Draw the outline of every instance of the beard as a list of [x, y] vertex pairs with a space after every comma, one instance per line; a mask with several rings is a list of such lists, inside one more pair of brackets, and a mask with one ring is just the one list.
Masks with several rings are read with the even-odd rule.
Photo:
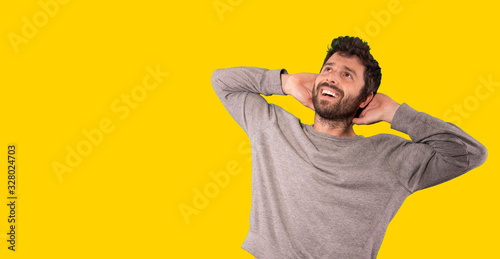
[[[336, 86], [324, 82], [319, 84], [313, 88], [313, 97], [312, 99], [314, 108], [316, 113], [322, 118], [329, 121], [341, 122], [345, 122], [355, 116], [361, 102], [363, 98], [362, 94], [358, 94], [358, 96], [354, 97], [348, 97], [344, 99], [344, 92]], [[321, 86], [326, 86], [337, 91], [341, 95], [338, 100], [334, 101], [326, 100], [320, 100], [319, 98], [321, 94], [318, 90]]]

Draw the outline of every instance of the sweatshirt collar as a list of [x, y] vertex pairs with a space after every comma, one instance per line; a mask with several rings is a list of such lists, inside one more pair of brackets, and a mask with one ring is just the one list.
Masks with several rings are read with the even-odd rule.
[[305, 129], [306, 131], [311, 134], [317, 137], [330, 140], [337, 141], [345, 141], [349, 142], [350, 141], [354, 141], [364, 139], [364, 137], [363, 135], [359, 135], [351, 137], [340, 137], [331, 135], [324, 133], [318, 131], [313, 128], [313, 125], [305, 124], [304, 123]]

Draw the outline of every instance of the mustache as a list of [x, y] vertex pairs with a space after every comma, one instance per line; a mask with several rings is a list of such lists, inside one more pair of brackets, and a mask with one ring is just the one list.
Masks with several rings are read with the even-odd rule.
[[323, 82], [319, 84], [318, 84], [316, 88], [318, 92], [319, 90], [319, 88], [324, 86], [325, 87], [331, 88], [332, 89], [338, 92], [338, 94], [339, 92], [342, 98], [344, 95], [344, 94], [343, 90], [342, 90], [335, 85], [331, 84], [330, 84], [327, 82]]

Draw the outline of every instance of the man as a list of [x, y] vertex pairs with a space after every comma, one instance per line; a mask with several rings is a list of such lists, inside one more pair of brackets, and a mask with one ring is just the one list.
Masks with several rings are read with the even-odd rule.
[[[480, 165], [485, 161], [487, 154], [485, 147], [457, 127], [426, 114], [416, 111], [406, 104], [399, 104], [386, 95], [377, 92], [381, 78], [381, 71], [377, 61], [373, 59], [368, 45], [358, 38], [345, 36], [333, 40], [319, 74], [303, 73], [289, 75], [285, 69], [269, 70], [260, 68], [242, 67], [216, 70], [212, 76], [212, 84], [219, 98], [233, 117], [249, 136], [252, 147], [252, 207], [250, 215], [250, 230], [242, 248], [260, 259], [275, 258], [376, 258], [387, 226], [407, 196], [418, 190], [444, 182], [460, 175]], [[304, 105], [315, 110], [314, 125], [307, 125], [280, 107], [267, 102], [261, 95], [290, 94]], [[381, 134], [370, 137], [357, 136], [353, 130], [353, 124], [372, 124], [380, 121], [391, 123], [391, 128], [408, 134], [412, 141], [393, 135]]]

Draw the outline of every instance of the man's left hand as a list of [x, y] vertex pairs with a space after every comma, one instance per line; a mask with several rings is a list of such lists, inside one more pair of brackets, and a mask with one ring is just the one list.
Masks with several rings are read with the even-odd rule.
[[381, 121], [385, 121], [391, 123], [397, 109], [399, 108], [400, 104], [396, 102], [386, 95], [381, 93], [377, 93], [370, 102], [364, 109], [361, 113], [358, 118], [354, 118], [352, 124], [365, 125], [376, 123]]

